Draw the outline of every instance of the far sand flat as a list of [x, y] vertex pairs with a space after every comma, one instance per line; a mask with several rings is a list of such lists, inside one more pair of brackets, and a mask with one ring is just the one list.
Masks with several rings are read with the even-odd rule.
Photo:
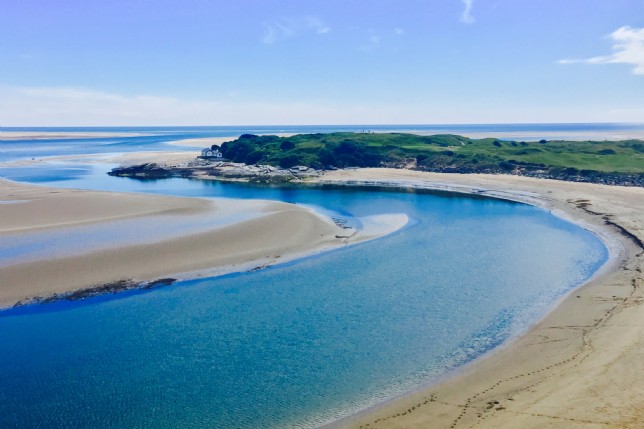
[[[185, 139], [166, 142], [171, 145], [200, 148], [205, 148], [210, 146], [215, 145], [221, 146], [223, 143], [236, 140], [240, 136], [238, 135], [234, 136], [222, 137], [211, 137], [199, 138]], [[292, 133], [273, 133], [270, 135], [275, 135], [281, 137], [289, 137], [296, 134]]]
[[349, 241], [361, 239], [358, 233], [350, 239], [335, 237], [348, 234], [331, 221], [310, 210], [280, 202], [223, 200], [215, 202], [203, 199], [85, 191], [32, 186], [0, 180], [0, 240], [10, 240], [18, 234], [137, 218], [145, 221], [154, 216], [232, 216], [236, 213], [257, 212], [257, 217], [179, 237], [174, 237], [155, 242], [95, 250], [84, 254], [11, 264], [0, 268], [0, 308], [10, 306], [23, 299], [72, 291], [123, 279], [146, 281], [176, 275], [186, 277], [243, 270], [275, 263], [334, 247], [346, 245]]
[[360, 169], [355, 171], [328, 172], [319, 181], [336, 182], [383, 183], [495, 195], [538, 205], [570, 218], [599, 234], [610, 248], [612, 259], [593, 280], [567, 297], [543, 320], [522, 337], [470, 365], [448, 380], [436, 386], [425, 388], [341, 422], [333, 426], [353, 428], [615, 428], [644, 428], [644, 260], [644, 189], [557, 181], [513, 176], [444, 174], [385, 169]]
[[434, 131], [414, 130], [406, 131], [412, 134], [423, 135], [448, 134], [456, 134], [473, 139], [494, 138], [509, 140], [518, 140], [535, 141], [543, 139], [550, 140], [583, 141], [616, 141], [636, 139], [644, 140], [644, 131], [597, 131], [587, 132], [565, 131], [487, 131], [489, 132], [461, 130], [455, 128], [452, 130], [448, 130], [438, 133]]
[[0, 141], [5, 140], [33, 140], [66, 139], [95, 138], [122, 137], [132, 137], [150, 135], [145, 133], [104, 132], [91, 132], [51, 131], [0, 131]]

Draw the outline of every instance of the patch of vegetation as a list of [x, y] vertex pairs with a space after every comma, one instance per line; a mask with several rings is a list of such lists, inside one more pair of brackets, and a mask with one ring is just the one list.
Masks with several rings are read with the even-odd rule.
[[617, 177], [633, 177], [637, 180], [644, 181], [644, 142], [637, 140], [615, 141], [584, 141], [578, 142], [553, 140], [534, 142], [500, 140], [493, 138], [475, 139], [449, 134], [425, 136], [402, 133], [342, 133], [304, 134], [287, 137], [246, 135], [220, 145], [223, 156], [233, 161], [251, 164], [265, 164], [287, 167], [302, 165], [320, 169], [355, 167], [414, 167], [421, 170], [453, 172], [478, 172], [535, 175], [542, 174], [548, 177], [574, 176], [583, 180], [611, 175]]

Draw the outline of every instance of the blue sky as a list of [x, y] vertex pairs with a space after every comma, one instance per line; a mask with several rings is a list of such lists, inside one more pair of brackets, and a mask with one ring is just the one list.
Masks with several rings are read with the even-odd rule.
[[307, 0], [222, 1], [218, 0], [0, 0], [0, 126], [216, 125], [271, 124], [389, 124], [561, 122], [644, 122], [644, 0], [375, 0], [371, 1]]

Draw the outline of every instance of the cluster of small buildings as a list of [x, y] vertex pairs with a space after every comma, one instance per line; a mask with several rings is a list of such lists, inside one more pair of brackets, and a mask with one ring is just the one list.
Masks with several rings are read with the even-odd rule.
[[223, 154], [218, 149], [204, 148], [201, 152], [200, 158], [209, 159], [213, 158], [216, 159], [221, 159], [223, 158]]

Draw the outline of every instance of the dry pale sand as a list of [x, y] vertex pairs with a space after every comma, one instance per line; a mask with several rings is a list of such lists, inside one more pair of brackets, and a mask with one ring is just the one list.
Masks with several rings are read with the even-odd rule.
[[[185, 139], [167, 142], [168, 144], [178, 146], [201, 148], [209, 147], [213, 145], [220, 145], [226, 142], [234, 140], [240, 136], [236, 135], [237, 136], [219, 137], [211, 137], [201, 138]], [[296, 134], [294, 133], [275, 133], [270, 135], [275, 135], [281, 137], [289, 137]]]
[[102, 163], [117, 163], [121, 166], [131, 165], [145, 163], [152, 163], [165, 164], [169, 166], [173, 166], [186, 163], [195, 160], [200, 153], [197, 151], [178, 151], [174, 152], [170, 151], [161, 151], [157, 152], [134, 152], [111, 155], [98, 161]]
[[21, 140], [37, 140], [60, 139], [100, 138], [117, 137], [132, 137], [150, 135], [143, 133], [111, 132], [75, 132], [63, 131], [59, 132], [49, 131], [0, 131], [0, 141]]
[[215, 137], [199, 138], [185, 139], [172, 141], [168, 141], [167, 144], [178, 146], [200, 148], [204, 148], [209, 147], [213, 145], [220, 145], [225, 142], [235, 140], [238, 136], [231, 136], [227, 137]]
[[385, 183], [491, 195], [535, 204], [574, 220], [601, 236], [609, 247], [612, 259], [591, 281], [568, 296], [546, 317], [524, 335], [482, 358], [437, 385], [426, 387], [333, 425], [352, 428], [644, 428], [644, 295], [642, 291], [644, 260], [644, 189], [577, 183], [499, 175], [458, 175], [382, 169], [329, 172], [319, 180], [324, 182], [361, 183]]
[[0, 180], [0, 240], [10, 240], [22, 234], [39, 233], [84, 225], [138, 219], [143, 223], [160, 216], [168, 216], [183, 220], [188, 216], [201, 217], [206, 216], [231, 218], [236, 214], [245, 215], [251, 210], [256, 217], [201, 230], [186, 236], [163, 236], [157, 241], [94, 249], [84, 253], [32, 261], [21, 261], [0, 267], [0, 308], [37, 296], [44, 297], [125, 279], [149, 281], [164, 277], [192, 278], [208, 274], [218, 274], [264, 266], [329, 249], [371, 237], [340, 228], [329, 219], [307, 209], [285, 203], [262, 201], [217, 200], [71, 190], [35, 186]]
[[[541, 139], [554, 140], [579, 141], [605, 141], [603, 140], [615, 141], [635, 139], [644, 140], [644, 131], [631, 130], [627, 131], [598, 131], [586, 132], [564, 131], [510, 131], [474, 132], [453, 127], [453, 129], [444, 131], [439, 133], [435, 131], [413, 130], [404, 131], [412, 134], [421, 135], [450, 134], [455, 134], [474, 139], [491, 138], [514, 140], [536, 141]], [[381, 132], [401, 132], [398, 130], [392, 130], [390, 131], [378, 131]]]

